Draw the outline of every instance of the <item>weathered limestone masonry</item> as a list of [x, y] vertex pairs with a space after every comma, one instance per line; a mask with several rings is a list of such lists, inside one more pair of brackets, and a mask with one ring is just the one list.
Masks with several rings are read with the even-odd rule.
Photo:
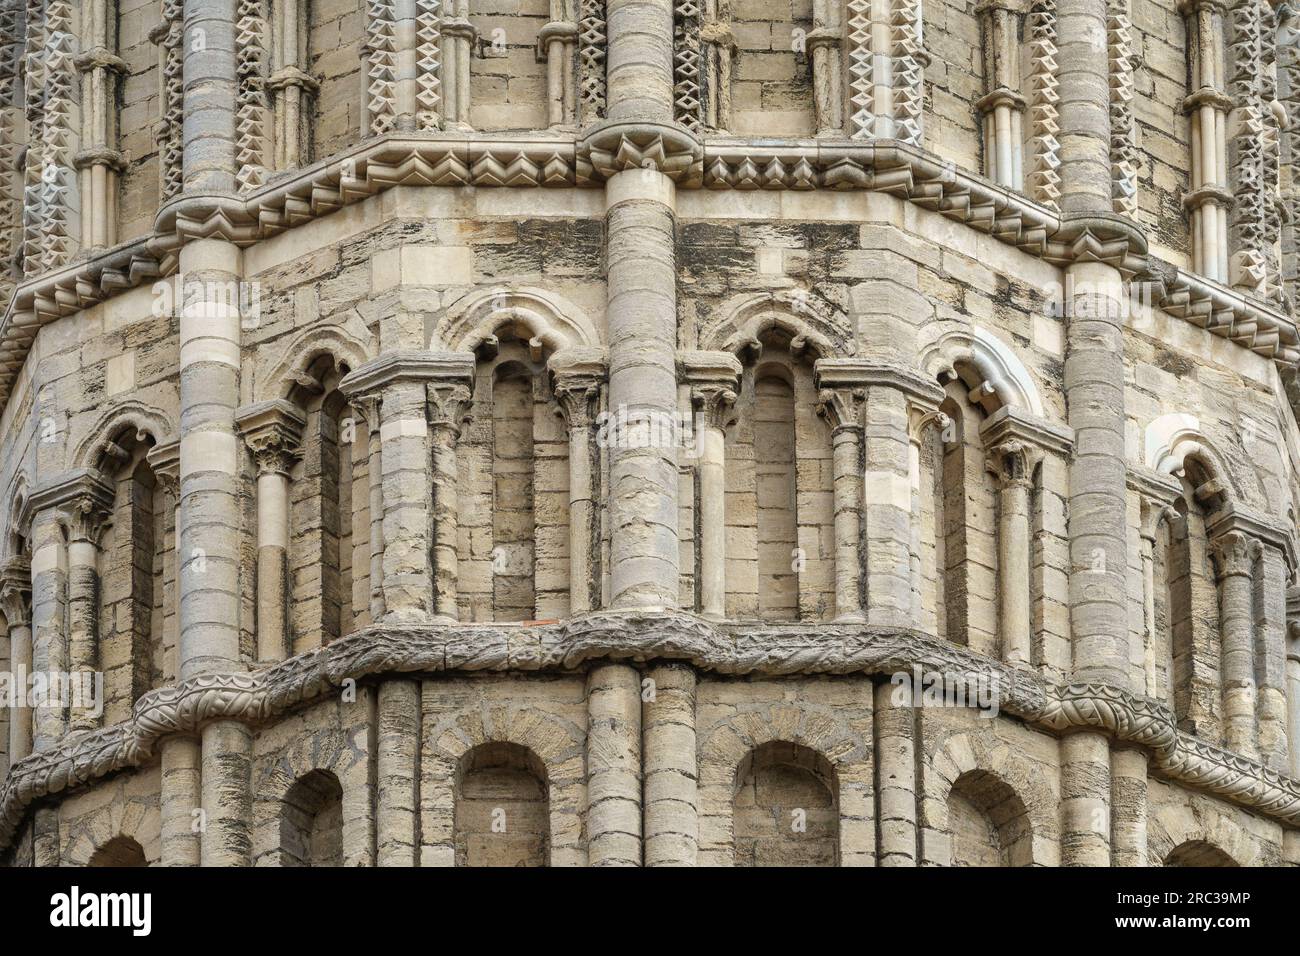
[[9, 865], [562, 866], [1300, 865], [1300, 334], [1296, 320], [1300, 165], [1300, 16], [1291, 0], [818, 0], [809, 6], [676, 0], [95, 0], [0, 0], [0, 653], [4, 675], [103, 675], [102, 709], [65, 686], [0, 708], [0, 860]]

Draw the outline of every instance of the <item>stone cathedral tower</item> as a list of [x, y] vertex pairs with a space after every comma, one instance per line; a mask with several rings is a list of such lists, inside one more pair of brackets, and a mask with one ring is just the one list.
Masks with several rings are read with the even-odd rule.
[[0, 710], [0, 862], [27, 865], [977, 865], [1300, 864], [1300, 590], [1297, 577], [1300, 164], [1300, 6], [1284, 0], [0, 0], [0, 624], [0, 669], [19, 698]]

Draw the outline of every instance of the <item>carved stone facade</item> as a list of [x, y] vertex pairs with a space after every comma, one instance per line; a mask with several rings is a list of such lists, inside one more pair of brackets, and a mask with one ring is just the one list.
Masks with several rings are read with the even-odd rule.
[[1296, 185], [1300, 180], [1300, 16], [1290, 2], [1186, 0], [752, 0], [0, 0], [0, 238], [6, 308], [0, 337], [0, 674], [104, 675], [100, 699], [26, 697], [0, 710], [0, 861], [8, 864], [315, 865], [1300, 865], [1300, 428]]

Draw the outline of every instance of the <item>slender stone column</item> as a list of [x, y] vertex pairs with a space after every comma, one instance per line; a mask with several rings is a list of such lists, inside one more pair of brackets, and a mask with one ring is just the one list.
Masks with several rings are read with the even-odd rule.
[[377, 865], [382, 866], [415, 866], [418, 842], [417, 830], [418, 752], [420, 737], [420, 684], [413, 680], [387, 680], [381, 684], [378, 692], [377, 791]]
[[813, 6], [813, 28], [805, 37], [806, 53], [812, 62], [816, 136], [821, 137], [844, 133], [843, 47], [844, 43], [843, 7], [841, 3], [830, 0], [816, 0]]
[[691, 401], [695, 414], [698, 526], [698, 563], [699, 613], [712, 620], [723, 620], [726, 616], [726, 528], [725, 431], [731, 420], [739, 386], [740, 364], [733, 354], [720, 352], [691, 352], [683, 356], [684, 377], [691, 390]]
[[874, 711], [875, 751], [878, 763], [877, 776], [878, 866], [910, 867], [917, 865], [918, 839], [918, 824], [916, 782], [917, 769], [915, 712], [910, 705], [896, 705], [892, 699], [896, 687], [888, 682], [874, 685]]
[[672, 607], [678, 603], [677, 449], [661, 438], [675, 432], [676, 418], [674, 205], [675, 187], [668, 177], [653, 170], [626, 170], [611, 176], [606, 189], [607, 216], [608, 312], [610, 319], [609, 410], [622, 432], [610, 447], [611, 603], [613, 607]]
[[1287, 654], [1286, 663], [1289, 752], [1289, 764], [1292, 777], [1300, 778], [1300, 588], [1293, 587], [1288, 590], [1287, 605]]
[[1285, 774], [1289, 766], [1289, 720], [1287, 692], [1286, 631], [1286, 588], [1293, 564], [1288, 552], [1276, 546], [1275, 541], [1265, 539], [1257, 566], [1256, 605], [1258, 612], [1256, 647], [1261, 657], [1256, 666], [1259, 681], [1256, 717], [1261, 757], [1271, 769]]
[[1177, 520], [1178, 515], [1172, 504], [1182, 495], [1181, 487], [1169, 478], [1141, 469], [1133, 468], [1128, 479], [1129, 487], [1140, 495], [1140, 516], [1139, 535], [1141, 551], [1140, 557], [1143, 581], [1143, 665], [1146, 696], [1172, 705], [1172, 674], [1167, 674], [1164, 683], [1159, 678], [1159, 662], [1157, 658], [1155, 557], [1156, 553], [1156, 541], [1161, 522]]
[[1007, 663], [1020, 666], [1045, 663], [1046, 655], [1034, 656], [1031, 557], [1031, 496], [1034, 476], [1049, 454], [1059, 459], [1068, 458], [1073, 444], [1073, 436], [1069, 429], [1040, 419], [1015, 406], [1002, 406], [981, 424], [981, 438], [987, 453], [986, 467], [994, 474], [999, 491], [998, 567], [1000, 608], [999, 623], [1003, 658]]
[[290, 536], [289, 473], [301, 452], [301, 441], [305, 420], [302, 412], [285, 400], [278, 399], [242, 408], [235, 419], [258, 467], [257, 492], [258, 561], [257, 565], [257, 649], [259, 662], [275, 662], [283, 660], [289, 655], [292, 643], [289, 625], [288, 549]]
[[1061, 863], [1067, 866], [1110, 866], [1111, 836], [1111, 763], [1108, 738], [1102, 733], [1080, 732], [1067, 735], [1060, 740], [1061, 776]]
[[1232, 530], [1213, 538], [1210, 548], [1219, 578], [1220, 624], [1222, 639], [1221, 671], [1225, 741], [1228, 748], [1250, 758], [1257, 758], [1259, 754], [1256, 733], [1256, 703], [1257, 691], [1255, 675], [1253, 601], [1253, 570], [1262, 550], [1259, 542], [1243, 533]]
[[1190, 121], [1191, 151], [1190, 189], [1183, 201], [1190, 213], [1193, 269], [1210, 279], [1227, 282], [1229, 260], [1227, 218], [1233, 199], [1227, 187], [1228, 177], [1227, 118], [1234, 104], [1227, 94], [1228, 77], [1224, 75], [1224, 5], [1216, 0], [1187, 0], [1178, 7], [1186, 19], [1190, 63], [1191, 91], [1182, 106]]
[[449, 0], [445, 5], [448, 15], [439, 26], [443, 68], [441, 72], [442, 92], [442, 116], [444, 128], [470, 129], [470, 59], [478, 39], [477, 30], [468, 19], [468, 0]]
[[835, 593], [836, 621], [857, 622], [867, 619], [862, 609], [862, 585], [861, 566], [863, 489], [862, 482], [862, 411], [865, 389], [850, 387], [820, 388], [818, 409], [831, 426], [832, 447], [835, 553]]
[[599, 530], [597, 520], [599, 457], [592, 430], [598, 413], [605, 371], [603, 358], [594, 356], [568, 358], [560, 352], [549, 361], [553, 391], [568, 433], [570, 553], [570, 615], [578, 615], [592, 610], [600, 604], [599, 574]]
[[251, 865], [252, 792], [250, 782], [252, 755], [252, 730], [240, 721], [220, 720], [204, 726], [201, 732], [201, 800], [205, 818], [201, 836], [201, 865], [239, 867]]
[[1126, 748], [1114, 751], [1111, 755], [1112, 853], [1111, 866], [1142, 867], [1147, 866], [1147, 820], [1148, 790], [1147, 786], [1148, 758], [1144, 751]]
[[[68, 669], [68, 647], [65, 627], [67, 596], [68, 556], [57, 505], [38, 501], [34, 494], [27, 507], [35, 512], [31, 522], [32, 640], [32, 670], [52, 677], [64, 675]], [[33, 749], [38, 752], [53, 748], [67, 732], [68, 725], [62, 706], [38, 706], [33, 709]]]
[[1014, 666], [1028, 666], [1031, 661], [1031, 642], [1029, 506], [1033, 460], [1030, 450], [1020, 442], [1008, 441], [988, 449], [987, 468], [994, 474], [999, 496], [998, 529], [998, 560], [1000, 608], [999, 625], [1003, 661]]
[[[0, 603], [6, 618], [10, 647], [9, 666], [16, 683], [15, 689], [26, 697], [27, 679], [32, 671], [31, 594], [30, 565], [25, 556], [16, 556], [9, 559], [0, 569]], [[33, 716], [30, 706], [18, 705], [10, 712], [8, 749], [10, 767], [31, 753]]]
[[640, 866], [642, 861], [642, 712], [640, 676], [635, 668], [620, 663], [595, 666], [588, 674], [587, 687], [588, 725], [587, 748], [587, 825], [590, 866]]
[[575, 125], [577, 120], [577, 83], [576, 54], [578, 33], [576, 0], [550, 0], [550, 21], [539, 30], [537, 41], [538, 59], [547, 62], [548, 125], [554, 127]]
[[116, 52], [116, 23], [117, 5], [100, 0], [91, 0], [85, 11], [83, 52], [76, 57], [75, 64], [81, 75], [82, 130], [81, 140], [85, 147], [74, 159], [80, 175], [81, 219], [81, 244], [83, 249], [98, 251], [117, 244], [118, 179], [124, 167], [124, 157], [119, 149], [118, 110], [117, 101], [121, 78], [128, 73], [127, 63]]
[[1025, 102], [1020, 90], [1020, 42], [1023, 14], [1003, 0], [989, 0], [976, 7], [980, 20], [986, 94], [975, 104], [983, 119], [983, 136], [986, 175], [1000, 185], [1013, 190], [1020, 190], [1023, 185], [1023, 141], [1022, 124]]
[[457, 561], [458, 521], [458, 489], [456, 445], [470, 405], [472, 390], [472, 377], [457, 375], [431, 381], [428, 388], [430, 415], [434, 509], [434, 568], [435, 612], [438, 619], [455, 622], [458, 618], [458, 565]]
[[172, 563], [172, 587], [166, 598], [164, 613], [166, 643], [172, 648], [164, 670], [171, 675], [179, 675], [179, 654], [180, 650], [179, 631], [180, 575], [181, 564], [180, 555], [180, 463], [179, 459], [180, 443], [178, 438], [156, 446], [147, 453], [146, 459], [155, 476], [162, 486], [173, 507], [173, 534], [170, 549], [170, 556]]
[[665, 664], [654, 667], [649, 674], [650, 683], [643, 709], [645, 778], [644, 785], [645, 866], [695, 866], [698, 845], [697, 761], [695, 716], [696, 708], [696, 674], [690, 666], [682, 664]]
[[932, 427], [939, 430], [941, 438], [952, 423], [949, 416], [936, 410], [927, 411], [915, 405], [910, 413], [909, 434], [909, 482], [911, 490], [911, 516], [910, 565], [912, 620], [927, 633], [934, 635], [938, 630], [937, 608], [927, 605], [923, 598], [922, 536], [922, 513], [921, 460], [922, 444], [926, 431]]
[[351, 403], [362, 415], [366, 424], [368, 440], [367, 474], [368, 480], [370, 563], [369, 567], [370, 597], [370, 619], [373, 624], [381, 621], [385, 613], [383, 585], [383, 560], [384, 550], [383, 527], [382, 448], [380, 425], [380, 401], [375, 395], [355, 398]]
[[[87, 476], [83, 490], [71, 504], [67, 512], [69, 577], [68, 614], [69, 670], [72, 674], [95, 674], [100, 670], [99, 647], [99, 581], [98, 562], [100, 543], [112, 503], [112, 494], [106, 483]], [[74, 731], [92, 729], [99, 725], [101, 717], [88, 708], [73, 707], [70, 712], [70, 729]]]
[[304, 16], [306, 5], [300, 0], [273, 0], [271, 23], [273, 32], [271, 73], [267, 82], [268, 90], [274, 98], [274, 117], [275, 169], [292, 169], [311, 159], [306, 150], [312, 99], [318, 91], [320, 85], [304, 68], [308, 61], [308, 25]]
[[183, 151], [184, 185], [187, 190], [232, 193], [236, 187], [236, 108], [238, 97], [235, 48], [236, 0], [183, 0], [183, 66], [184, 80]]
[[161, 788], [160, 803], [161, 825], [161, 863], [165, 866], [199, 866], [201, 858], [201, 829], [195, 811], [200, 809], [202, 800], [200, 783], [201, 761], [199, 741], [195, 737], [174, 736], [164, 739], [161, 745]]

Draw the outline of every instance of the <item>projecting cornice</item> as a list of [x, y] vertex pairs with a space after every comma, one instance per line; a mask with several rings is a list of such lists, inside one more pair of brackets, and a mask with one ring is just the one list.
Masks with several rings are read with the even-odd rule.
[[19, 283], [0, 326], [0, 408], [5, 402], [40, 325], [104, 301], [119, 292], [174, 273], [182, 244], [200, 238], [220, 238], [246, 247], [396, 186], [596, 187], [609, 176], [626, 169], [653, 168], [677, 180], [678, 188], [792, 190], [835, 189], [881, 191], [964, 224], [1060, 267], [1081, 261], [1104, 261], [1155, 290], [1155, 306], [1290, 368], [1300, 362], [1300, 336], [1294, 318], [1272, 305], [1150, 258], [1142, 231], [1120, 216], [1069, 218], [909, 144], [892, 140], [752, 140], [720, 135], [698, 139], [680, 127], [641, 123], [606, 123], [580, 135], [511, 137], [469, 132], [391, 135], [370, 139], [334, 157], [281, 176], [245, 196], [185, 193], [164, 204], [155, 219], [155, 233]]
[[370, 627], [318, 649], [254, 672], [196, 677], [142, 696], [126, 723], [71, 735], [54, 747], [16, 761], [0, 792], [0, 850], [10, 845], [31, 803], [148, 761], [160, 739], [174, 733], [190, 733], [216, 718], [257, 724], [331, 693], [346, 681], [396, 674], [485, 671], [506, 672], [572, 671], [596, 661], [680, 661], [720, 676], [887, 675], [920, 667], [927, 672], [960, 674], [995, 687], [1001, 710], [1053, 732], [1090, 728], [1151, 751], [1152, 769], [1164, 777], [1213, 793], [1287, 824], [1300, 826], [1300, 787], [1295, 780], [1177, 730], [1171, 711], [1152, 700], [1100, 683], [1056, 684], [1029, 670], [1017, 669], [915, 631], [856, 625], [726, 625], [675, 612], [637, 614], [600, 612], [555, 625], [419, 625]]

